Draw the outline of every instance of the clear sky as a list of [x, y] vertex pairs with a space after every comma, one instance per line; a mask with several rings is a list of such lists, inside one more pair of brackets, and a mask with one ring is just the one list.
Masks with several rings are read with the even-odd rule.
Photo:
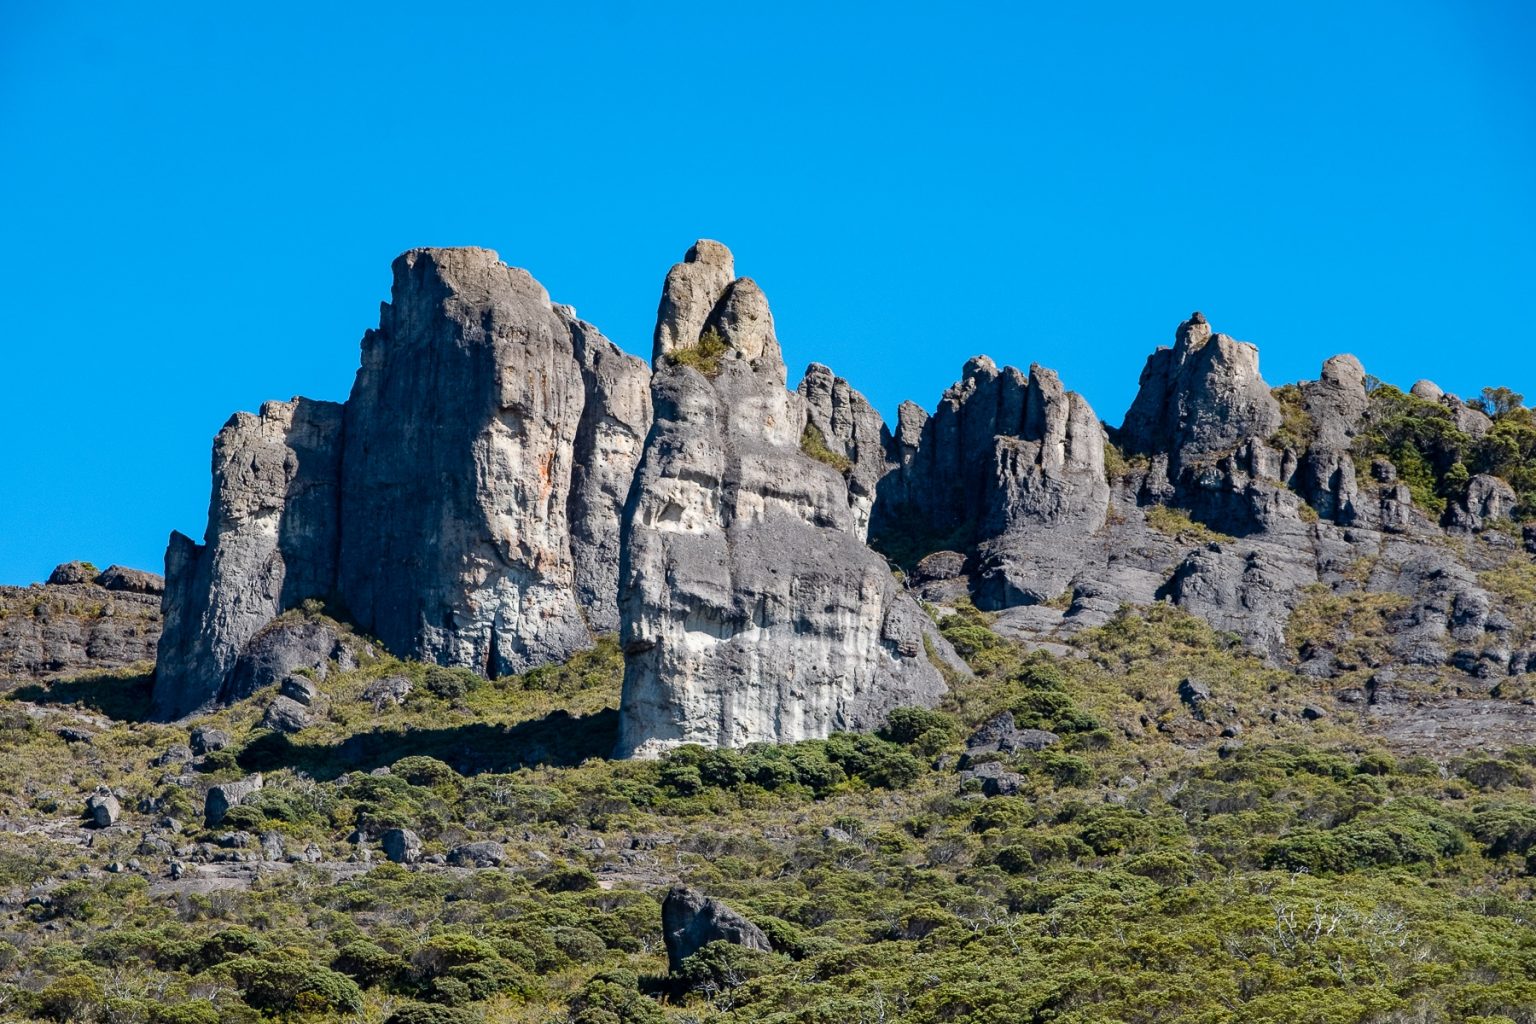
[[524, 267], [626, 349], [646, 355], [661, 278], [697, 236], [723, 240], [770, 297], [793, 379], [814, 358], [851, 380], [890, 418], [906, 397], [930, 408], [970, 354], [1053, 367], [1112, 424], [1123, 416], [1145, 357], [1196, 307], [1220, 330], [1259, 344], [1270, 383], [1314, 376], [1326, 356], [1350, 350], [1381, 378], [1406, 386], [1422, 375], [1464, 394], [1496, 382], [1536, 394], [1536, 4], [1494, 2], [927, 4], [465, 3], [0, 3], [0, 583], [28, 583], [70, 557], [159, 569], [169, 529], [203, 535], [212, 436], [232, 411], [295, 395], [344, 399], [397, 252], [418, 245], [484, 245]]

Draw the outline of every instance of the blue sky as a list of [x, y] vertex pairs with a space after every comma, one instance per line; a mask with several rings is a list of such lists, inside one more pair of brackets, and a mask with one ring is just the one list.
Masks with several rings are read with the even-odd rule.
[[771, 298], [793, 381], [810, 359], [829, 363], [891, 416], [905, 397], [930, 407], [970, 354], [1053, 367], [1112, 424], [1121, 420], [1146, 355], [1195, 307], [1220, 330], [1257, 343], [1271, 384], [1314, 375], [1327, 355], [1354, 351], [1377, 376], [1406, 385], [1423, 375], [1464, 394], [1496, 382], [1536, 394], [1536, 8], [1521, 3], [1069, 4], [287, 4], [101, 4], [0, 4], [0, 386], [0, 583], [27, 583], [69, 557], [158, 569], [170, 528], [201, 536], [207, 512], [210, 438], [232, 411], [295, 395], [343, 399], [398, 251], [417, 245], [484, 244], [524, 267], [628, 350], [645, 353], [663, 274], [697, 236], [722, 239]]

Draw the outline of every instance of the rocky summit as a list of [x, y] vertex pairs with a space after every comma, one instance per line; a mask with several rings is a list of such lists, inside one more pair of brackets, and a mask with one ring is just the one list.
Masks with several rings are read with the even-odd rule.
[[[215, 439], [209, 521], [202, 543], [173, 533], [167, 555], [151, 714], [168, 720], [242, 697], [295, 671], [322, 673], [375, 643], [389, 653], [495, 678], [563, 661], [607, 633], [619, 632], [627, 667], [617, 749], [648, 756], [675, 745], [737, 746], [873, 728], [896, 706], [933, 706], [963, 664], [919, 605], [975, 604], [1014, 640], [1053, 651], [1129, 606], [1174, 603], [1238, 638], [1273, 665], [1390, 694], [1399, 689], [1524, 676], [1536, 660], [1536, 639], [1510, 576], [1532, 542], [1519, 525], [1531, 503], [1513, 407], [1460, 399], [1422, 379], [1408, 393], [1376, 381], [1347, 353], [1328, 358], [1316, 380], [1274, 388], [1261, 376], [1258, 350], [1193, 314], [1147, 359], [1133, 405], [1114, 428], [1039, 362], [1024, 371], [977, 354], [930, 411], [906, 401], [890, 428], [852, 384], [815, 362], [791, 392], [768, 298], [721, 243], [701, 239], [665, 276], [648, 367], [487, 249], [415, 249], [396, 259], [391, 297], [362, 343], [362, 366], [344, 404], [297, 398], [233, 416]], [[12, 674], [25, 677], [134, 660], [109, 628], [93, 643], [10, 625]], [[291, 616], [322, 609], [348, 623], [348, 637]], [[1337, 622], [1306, 629], [1324, 609]], [[103, 586], [61, 577], [54, 587]]]

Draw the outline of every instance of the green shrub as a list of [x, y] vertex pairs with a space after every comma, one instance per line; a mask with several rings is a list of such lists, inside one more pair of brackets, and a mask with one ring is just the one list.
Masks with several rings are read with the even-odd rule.
[[750, 949], [726, 941], [713, 941], [683, 961], [678, 973], [679, 980], [689, 989], [708, 993], [721, 992], [737, 987], [751, 980], [782, 968], [785, 962], [781, 956]]
[[406, 976], [409, 966], [403, 958], [367, 940], [356, 940], [342, 947], [332, 965], [334, 969], [353, 978], [363, 987], [392, 986]]
[[815, 424], [808, 421], [805, 426], [800, 439], [800, 450], [812, 459], [830, 466], [845, 475], [852, 469], [853, 463], [849, 458], [828, 448], [824, 434]]
[[230, 979], [238, 987], [245, 1002], [256, 1009], [275, 1014], [302, 1013], [360, 1013], [363, 1006], [362, 993], [351, 979], [333, 970], [289, 955], [268, 958], [240, 957], [222, 963], [216, 970]]
[[696, 344], [675, 349], [666, 356], [667, 360], [674, 365], [691, 367], [711, 379], [718, 375], [723, 357], [730, 351], [729, 346], [714, 327], [706, 329]]

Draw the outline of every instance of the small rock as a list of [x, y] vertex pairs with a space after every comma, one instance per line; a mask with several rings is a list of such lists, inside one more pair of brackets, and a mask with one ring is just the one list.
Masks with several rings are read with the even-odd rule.
[[222, 833], [216, 838], [216, 842], [221, 848], [230, 849], [239, 849], [247, 847], [253, 838], [251, 834], [242, 830], [233, 832]]
[[91, 743], [95, 735], [87, 730], [68, 726], [64, 726], [55, 730], [56, 734], [67, 742], [72, 743]]
[[854, 839], [849, 833], [842, 829], [830, 826], [823, 828], [821, 834], [824, 839], [832, 842], [843, 843], [851, 843]]
[[295, 733], [311, 725], [311, 718], [304, 706], [297, 701], [285, 696], [277, 696], [269, 705], [262, 721], [263, 727], [286, 734]]
[[183, 826], [179, 820], [170, 816], [164, 816], [156, 822], [156, 827], [175, 833], [179, 833]]
[[170, 746], [153, 760], [152, 764], [159, 767], [184, 764], [192, 760], [195, 756], [189, 745], [177, 743]]
[[303, 853], [304, 860], [309, 863], [317, 863], [323, 860], [323, 853], [315, 843], [311, 842], [306, 847]]
[[192, 730], [190, 734], [190, 747], [195, 755], [200, 756], [223, 749], [229, 746], [231, 739], [228, 733], [222, 730], [207, 726], [201, 726]]
[[141, 570], [132, 569], [117, 565], [111, 565], [94, 579], [95, 583], [110, 591], [152, 595], [164, 593], [164, 579], [157, 574]]
[[184, 863], [179, 860], [171, 860], [168, 866], [168, 871], [169, 877], [173, 880], [178, 880], [182, 878], [186, 871]]
[[380, 844], [386, 857], [393, 863], [400, 864], [414, 864], [421, 858], [422, 840], [413, 830], [401, 828], [390, 828], [380, 835]]
[[248, 799], [261, 789], [263, 784], [262, 776], [258, 773], [238, 781], [216, 785], [210, 788], [205, 800], [205, 824], [212, 829], [222, 822], [230, 809]]
[[285, 845], [282, 835], [274, 831], [267, 831], [260, 836], [260, 843], [264, 858], [269, 861], [280, 861], [284, 859], [285, 853]]
[[86, 802], [86, 814], [97, 828], [106, 828], [116, 823], [121, 814], [121, 805], [117, 798], [109, 793], [99, 793], [88, 798]]
[[127, 870], [126, 865], [119, 861], [113, 861], [107, 865], [106, 870], [111, 873], [122, 873]]
[[397, 675], [376, 680], [367, 684], [362, 694], [362, 699], [371, 703], [376, 710], [382, 710], [387, 705], [401, 705], [412, 690], [412, 684], [408, 677]]
[[310, 679], [298, 674], [291, 674], [284, 678], [279, 688], [280, 695], [306, 707], [312, 707], [319, 695], [318, 689]]
[[447, 856], [450, 865], [482, 868], [500, 866], [505, 861], [505, 852], [501, 844], [491, 841], [480, 841], [457, 846], [450, 850]]
[[1301, 714], [1303, 718], [1309, 721], [1316, 721], [1327, 717], [1327, 711], [1315, 705], [1310, 704], [1303, 707]]
[[97, 570], [88, 563], [80, 561], [71, 561], [56, 566], [49, 576], [46, 582], [50, 585], [73, 585], [91, 582], [97, 576]]

